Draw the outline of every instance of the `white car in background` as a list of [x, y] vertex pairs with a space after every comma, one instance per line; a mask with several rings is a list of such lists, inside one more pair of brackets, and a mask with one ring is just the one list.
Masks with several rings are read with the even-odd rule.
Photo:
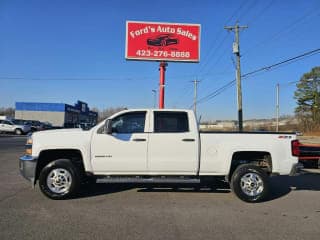
[[22, 124], [17, 124], [13, 121], [15, 120], [0, 120], [0, 132], [14, 133], [18, 135], [26, 134], [30, 132], [31, 131], [31, 127], [30, 125]]

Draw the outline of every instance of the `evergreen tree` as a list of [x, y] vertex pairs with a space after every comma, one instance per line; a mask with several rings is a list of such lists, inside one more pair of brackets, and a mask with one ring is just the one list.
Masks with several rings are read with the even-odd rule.
[[303, 125], [304, 130], [308, 131], [320, 128], [320, 67], [315, 67], [309, 72], [304, 74], [297, 85], [297, 89], [295, 92], [295, 98], [297, 101], [297, 106], [295, 110], [298, 117]]

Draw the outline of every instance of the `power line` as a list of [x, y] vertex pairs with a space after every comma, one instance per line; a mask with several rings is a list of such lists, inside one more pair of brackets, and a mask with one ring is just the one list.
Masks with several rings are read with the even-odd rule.
[[152, 77], [146, 77], [128, 78], [116, 78], [112, 77], [100, 78], [50, 78], [42, 77], [36, 78], [18, 77], [10, 77], [0, 76], [0, 80], [19, 80], [38, 81], [126, 81], [139, 80], [143, 80]]
[[257, 43], [251, 48], [243, 53], [242, 56], [247, 55], [251, 50], [256, 49], [257, 46], [262, 46], [273, 42], [278, 38], [284, 33], [286, 32], [288, 33], [292, 31], [299, 23], [303, 22], [306, 18], [310, 17], [313, 13], [319, 9], [319, 7], [315, 8], [313, 7], [306, 12], [300, 17], [294, 20], [294, 21], [282, 28], [277, 32], [270, 37], [266, 39], [261, 42]]
[[[235, 79], [231, 81], [219, 88], [213, 92], [204, 97], [203, 97], [196, 102], [198, 104], [203, 103], [210, 100], [211, 99], [220, 94], [227, 89], [232, 86], [236, 83], [236, 80]], [[192, 105], [188, 108], [192, 108], [193, 107], [193, 103]]]
[[263, 14], [264, 13], [272, 6], [275, 0], [271, 0], [261, 11], [252, 18], [247, 21], [248, 23], [249, 26], [254, 20], [256, 20], [262, 16]]
[[[209, 52], [210, 52], [212, 53], [209, 53], [211, 54], [206, 56], [210, 56], [214, 53], [219, 49], [221, 49], [222, 44], [225, 42], [228, 36], [228, 34], [225, 34], [225, 36], [219, 43], [216, 47], [217, 48], [210, 48]], [[208, 65], [210, 62], [211, 61], [206, 61], [206, 63], [205, 61], [203, 65], [202, 63], [202, 66], [198, 72], [197, 75], [201, 75], [199, 74], [204, 71], [204, 70]], [[221, 60], [220, 59], [224, 54], [224, 52], [221, 52], [223, 53], [219, 56], [217, 61]], [[215, 49], [212, 52], [211, 52], [211, 49]]]
[[[303, 58], [314, 55], [320, 53], [320, 48], [314, 50], [306, 52], [297, 56], [282, 61], [265, 67], [262, 67], [258, 69], [248, 73], [242, 75], [243, 78], [248, 78], [248, 77], [260, 72], [265, 71], [269, 71], [273, 69], [274, 68], [284, 65], [290, 64], [302, 59]], [[233, 86], [236, 82], [236, 80], [234, 79], [206, 96], [198, 100], [197, 103], [198, 104], [206, 102], [219, 95], [229, 88]]]
[[[250, 10], [252, 10], [255, 5], [256, 5], [258, 1], [254, 0], [253, 1], [251, 4], [251, 5], [248, 6], [246, 10], [245, 8], [246, 15], [245, 16], [246, 18], [249, 14]], [[238, 19], [240, 18], [236, 19], [239, 21], [242, 20], [242, 21], [245, 19]]]
[[224, 25], [228, 24], [233, 18], [236, 14], [241, 12], [241, 9], [249, 2], [246, 0], [244, 0], [240, 5], [233, 13], [230, 18], [226, 21]]
[[[221, 34], [219, 36], [218, 33], [220, 32], [220, 28], [215, 35], [218, 35], [212, 43], [209, 48], [209, 50], [205, 57], [204, 58], [203, 63], [204, 64], [200, 65], [199, 70], [194, 73], [193, 75], [198, 75], [203, 71], [210, 61], [211, 58], [210, 57], [216, 50], [220, 49], [221, 46], [225, 41], [228, 36], [228, 34], [226, 34], [224, 38], [218, 43], [217, 47], [214, 48], [214, 46], [218, 41], [219, 38]], [[226, 21], [224, 24], [225, 25], [229, 23], [236, 15], [240, 13], [242, 8], [249, 2], [245, 0], [240, 4], [240, 5], [231, 15]], [[195, 73], [197, 72], [197, 74]]]
[[177, 106], [180, 105], [181, 101], [182, 101], [184, 96], [189, 95], [191, 94], [192, 90], [191, 86], [190, 88], [191, 84], [190, 81], [187, 86], [186, 84], [184, 88], [182, 88], [181, 93], [178, 97], [176, 101], [172, 103], [174, 104], [173, 105]]
[[320, 50], [320, 48], [313, 50], [302, 54], [295, 57], [290, 58], [274, 64], [264, 67], [258, 69], [251, 72], [247, 73], [243, 75], [242, 76], [242, 77], [246, 77], [257, 73], [262, 71], [269, 70], [277, 66], [282, 65], [289, 62], [296, 60], [300, 58], [302, 58], [309, 55], [313, 55], [319, 52]]
[[[215, 61], [212, 65], [214, 69], [216, 65], [221, 61], [222, 57], [226, 55], [225, 53], [225, 49], [229, 46], [226, 45], [226, 46], [218, 57], [216, 61]], [[201, 74], [197, 74], [200, 76], [204, 76], [209, 74], [213, 72], [212, 69], [210, 69], [204, 73], [200, 75]], [[226, 36], [221, 43], [216, 49], [219, 49], [222, 44], [222, 42], [223, 44], [228, 36], [227, 34]]]

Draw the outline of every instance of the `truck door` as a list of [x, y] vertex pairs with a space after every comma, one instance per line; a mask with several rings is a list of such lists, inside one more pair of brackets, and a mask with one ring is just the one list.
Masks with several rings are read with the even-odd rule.
[[194, 123], [190, 125], [188, 119], [189, 119], [188, 112], [182, 112], [174, 111], [170, 112], [164, 111], [155, 111], [153, 117], [153, 127], [154, 131], [149, 135], [148, 156], [148, 166], [150, 174], [177, 175], [194, 175], [197, 173], [199, 165], [199, 159], [198, 155], [199, 151], [199, 140], [197, 127]]
[[112, 119], [112, 133], [108, 134], [100, 130], [94, 134], [91, 143], [91, 153], [92, 165], [95, 173], [108, 174], [145, 174], [147, 171], [147, 151], [148, 137], [146, 119], [147, 115], [148, 115], [146, 111], [138, 111], [136, 112], [130, 112], [122, 114]]

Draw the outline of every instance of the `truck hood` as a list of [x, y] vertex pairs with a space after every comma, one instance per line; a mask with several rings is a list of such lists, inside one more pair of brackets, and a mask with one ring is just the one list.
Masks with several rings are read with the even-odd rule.
[[87, 149], [90, 145], [91, 131], [84, 131], [80, 129], [61, 129], [57, 130], [48, 130], [36, 132], [32, 134], [33, 144], [33, 153], [37, 155], [43, 150], [56, 149]]
[[61, 129], [47, 130], [39, 131], [32, 133], [32, 136], [33, 140], [42, 139], [40, 140], [44, 141], [48, 139], [53, 139], [51, 138], [59, 139], [59, 141], [67, 141], [69, 137], [73, 136], [86, 135], [88, 131], [83, 131], [83, 130], [79, 128], [74, 128], [76, 129]]
[[33, 133], [33, 135], [40, 134], [49, 134], [54, 133], [52, 134], [67, 133], [79, 132], [84, 131], [80, 128], [71, 128], [69, 129], [55, 129], [51, 130], [51, 129], [46, 130]]

